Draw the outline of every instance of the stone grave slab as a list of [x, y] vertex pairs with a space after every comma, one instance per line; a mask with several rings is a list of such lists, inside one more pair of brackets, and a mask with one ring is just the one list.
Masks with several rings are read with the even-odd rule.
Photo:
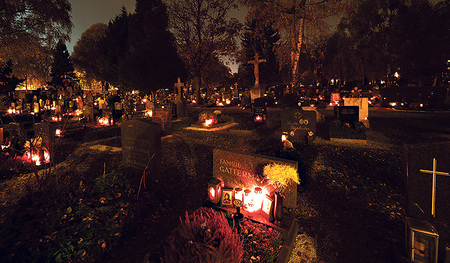
[[[272, 163], [277, 163], [291, 166], [298, 169], [298, 163], [294, 161], [261, 155], [242, 153], [218, 149], [214, 149], [213, 154], [213, 176], [218, 179], [224, 182], [224, 187], [237, 188], [252, 188], [256, 186], [262, 187], [265, 186], [263, 171], [265, 165]], [[297, 184], [294, 183], [285, 188], [285, 193], [284, 206], [288, 208], [295, 208], [297, 203]]]
[[359, 109], [358, 121], [359, 121], [363, 122], [367, 120], [369, 116], [369, 109], [368, 98], [364, 97], [360, 97], [358, 98], [344, 98], [344, 106], [357, 106]]
[[450, 173], [450, 142], [441, 142], [422, 144], [410, 144], [404, 146], [406, 163], [407, 163], [407, 171], [405, 181], [406, 191], [406, 216], [415, 218], [421, 220], [427, 220], [431, 222], [437, 230], [440, 236], [440, 240], [444, 242], [450, 243], [450, 230], [447, 225], [450, 220], [450, 176], [440, 175], [436, 175], [435, 204], [435, 218], [431, 217], [432, 197], [432, 174], [423, 172], [420, 170], [433, 170], [433, 157], [437, 162], [436, 171]]
[[51, 154], [53, 153], [55, 141], [56, 131], [58, 124], [53, 122], [44, 122], [42, 123], [38, 123], [34, 125], [35, 137], [37, 137], [38, 136], [42, 138], [42, 142], [44, 143], [44, 147], [49, 150]]
[[359, 107], [357, 106], [335, 106], [334, 109], [334, 117], [338, 119], [343, 122], [350, 123], [358, 122], [359, 120]]
[[[161, 128], [160, 124], [152, 122], [151, 120], [139, 119], [135, 120], [124, 121], [121, 125], [122, 156], [122, 161], [124, 165], [141, 171], [148, 166], [146, 174], [150, 175], [147, 179], [151, 178], [158, 179], [160, 174], [161, 146]], [[152, 160], [151, 157], [155, 154]]]
[[260, 121], [266, 120], [267, 116], [267, 106], [266, 106], [264, 98], [260, 97], [261, 98], [255, 98], [253, 103], [252, 105], [252, 109], [253, 117], [254, 119], [259, 116], [263, 119]]
[[310, 137], [314, 140], [316, 136], [316, 125], [317, 115], [315, 111], [306, 111], [300, 108], [288, 108], [281, 111], [281, 127], [283, 132], [288, 132], [290, 141], [302, 142], [303, 144], [307, 138]]

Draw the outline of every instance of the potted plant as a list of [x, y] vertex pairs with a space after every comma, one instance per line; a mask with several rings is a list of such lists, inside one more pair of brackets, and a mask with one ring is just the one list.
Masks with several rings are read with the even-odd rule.
[[264, 174], [269, 184], [273, 185], [275, 189], [274, 212], [274, 220], [281, 221], [282, 217], [283, 209], [282, 211], [283, 204], [284, 192], [287, 186], [293, 183], [299, 184], [300, 182], [297, 171], [297, 169], [291, 166], [277, 163], [271, 163], [264, 166]]

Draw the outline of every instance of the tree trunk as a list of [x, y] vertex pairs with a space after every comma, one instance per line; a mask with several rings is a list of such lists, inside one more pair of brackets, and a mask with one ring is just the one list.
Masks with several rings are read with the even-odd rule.
[[298, 37], [296, 41], [294, 39], [294, 49], [291, 57], [292, 61], [292, 87], [296, 87], [298, 84], [298, 67], [300, 56], [303, 39], [304, 33], [304, 18], [301, 18], [298, 33]]

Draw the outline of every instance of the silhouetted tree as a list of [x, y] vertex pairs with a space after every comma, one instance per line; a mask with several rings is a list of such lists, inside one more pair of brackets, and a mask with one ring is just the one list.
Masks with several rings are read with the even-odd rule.
[[10, 60], [5, 63], [1, 63], [0, 66], [0, 95], [8, 93], [14, 91], [17, 86], [18, 85], [24, 81], [24, 79], [20, 79], [13, 75], [12, 72], [12, 61]]
[[53, 61], [50, 74], [51, 80], [49, 83], [53, 89], [53, 90], [64, 91], [69, 87], [74, 88], [73, 84], [76, 77], [75, 76], [74, 69], [69, 57], [69, 54], [66, 45], [61, 41], [59, 41], [56, 46], [53, 56]]

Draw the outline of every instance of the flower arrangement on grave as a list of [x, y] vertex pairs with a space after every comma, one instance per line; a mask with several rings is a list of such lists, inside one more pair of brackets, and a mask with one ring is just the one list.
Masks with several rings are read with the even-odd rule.
[[181, 224], [175, 230], [164, 247], [164, 257], [161, 258], [162, 262], [217, 262], [217, 258], [222, 262], [240, 262], [243, 254], [243, 242], [237, 232], [231, 228], [227, 220], [222, 212], [215, 211], [214, 209], [203, 207], [193, 212], [190, 216], [187, 211], [184, 222], [180, 217]]
[[291, 166], [282, 164], [275, 163], [271, 163], [264, 166], [263, 172], [267, 179], [269, 184], [273, 185], [276, 191], [283, 194], [286, 187], [288, 185], [295, 182], [295, 183], [300, 184], [300, 180], [298, 176], [297, 169]]
[[219, 110], [215, 110], [214, 112], [208, 111], [204, 111], [200, 113], [198, 119], [197, 124], [200, 125], [208, 127], [214, 126], [215, 124], [222, 123], [226, 123], [233, 122], [234, 120], [231, 116], [224, 114]]

